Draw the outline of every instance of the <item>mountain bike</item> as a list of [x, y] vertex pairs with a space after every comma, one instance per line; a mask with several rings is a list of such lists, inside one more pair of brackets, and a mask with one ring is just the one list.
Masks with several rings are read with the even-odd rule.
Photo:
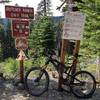
[[[59, 75], [59, 68], [60, 66], [64, 67], [63, 80], [63, 85], [69, 87], [71, 92], [76, 96], [80, 98], [88, 98], [92, 96], [96, 89], [96, 81], [93, 75], [90, 73], [86, 71], [80, 71], [76, 72], [73, 76], [71, 73], [73, 66], [74, 65], [69, 66], [69, 67], [64, 64], [60, 63], [60, 61], [56, 58], [56, 54], [54, 50], [46, 50], [46, 58], [47, 58], [44, 66], [40, 67], [33, 67], [26, 72], [25, 79], [25, 84], [26, 88], [31, 95], [35, 96], [39, 96], [46, 92], [48, 90], [49, 84], [50, 81], [49, 76], [46, 70], [47, 67], [49, 63], [52, 63], [56, 70], [57, 70], [57, 71]], [[78, 58], [78, 55], [74, 55], [75, 60], [79, 59]], [[65, 88], [62, 89], [65, 90]]]

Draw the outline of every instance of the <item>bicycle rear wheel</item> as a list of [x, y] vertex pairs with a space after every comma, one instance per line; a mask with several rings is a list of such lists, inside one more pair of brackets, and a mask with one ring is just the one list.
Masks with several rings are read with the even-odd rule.
[[72, 91], [74, 95], [80, 98], [88, 98], [92, 96], [95, 91], [96, 87], [96, 82], [94, 76], [90, 73], [86, 71], [80, 71], [76, 73], [73, 78], [73, 81], [70, 87], [71, 87]]
[[28, 71], [27, 72], [25, 76], [25, 84], [27, 91], [28, 89], [29, 94], [30, 94], [34, 96], [40, 96], [41, 95], [48, 90], [49, 82], [49, 78], [48, 74], [45, 70], [38, 67], [33, 67], [35, 68], [32, 68]]

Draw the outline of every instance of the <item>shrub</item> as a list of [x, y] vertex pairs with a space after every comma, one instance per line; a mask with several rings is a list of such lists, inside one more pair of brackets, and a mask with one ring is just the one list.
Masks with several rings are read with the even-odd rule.
[[16, 60], [12, 58], [9, 58], [5, 60], [3, 70], [5, 76], [12, 77], [17, 70], [19, 65], [18, 62], [17, 60], [16, 62]]

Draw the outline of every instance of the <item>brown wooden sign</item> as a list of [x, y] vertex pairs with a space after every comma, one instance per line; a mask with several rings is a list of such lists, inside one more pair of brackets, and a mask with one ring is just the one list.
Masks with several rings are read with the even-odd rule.
[[20, 50], [24, 50], [28, 48], [28, 42], [27, 38], [23, 37], [19, 38], [16, 38], [15, 41], [15, 45], [16, 49]]
[[16, 38], [17, 36], [17, 38], [20, 37], [28, 37], [30, 32], [29, 25], [29, 21], [27, 20], [12, 20], [12, 37]]
[[9, 5], [5, 6], [5, 14], [7, 18], [16, 18], [29, 19], [33, 19], [34, 17], [34, 8], [30, 7], [26, 7], [12, 6], [7, 6]]

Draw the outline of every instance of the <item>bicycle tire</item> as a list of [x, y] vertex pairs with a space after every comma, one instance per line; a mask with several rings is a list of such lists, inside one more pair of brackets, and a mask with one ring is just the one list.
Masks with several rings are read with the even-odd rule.
[[[72, 84], [70, 85], [72, 92], [76, 97], [81, 98], [90, 98], [94, 93], [96, 89], [96, 81], [93, 75], [90, 73], [86, 71], [80, 71], [76, 73], [73, 78]], [[84, 84], [79, 86], [78, 84], [81, 84], [77, 82], [80, 82], [78, 81], [84, 82], [82, 83]], [[85, 75], [85, 77], [83, 76], [81, 75]], [[75, 85], [76, 83], [77, 85], [77, 86]], [[90, 79], [92, 80], [89, 80]], [[91, 90], [88, 90], [89, 89]]]
[[[33, 96], [40, 96], [41, 95], [48, 90], [49, 84], [49, 76], [47, 72], [45, 72], [47, 71], [39, 67], [34, 67], [32, 68], [26, 72], [25, 79], [24, 84], [25, 82], [25, 86], [27, 90], [29, 93], [30, 94]], [[41, 76], [38, 76], [41, 71], [42, 73], [42, 75], [41, 77], [37, 82], [36, 79], [39, 79], [37, 78]], [[43, 85], [42, 87], [40, 86]], [[42, 79], [43, 78], [45, 79]]]

